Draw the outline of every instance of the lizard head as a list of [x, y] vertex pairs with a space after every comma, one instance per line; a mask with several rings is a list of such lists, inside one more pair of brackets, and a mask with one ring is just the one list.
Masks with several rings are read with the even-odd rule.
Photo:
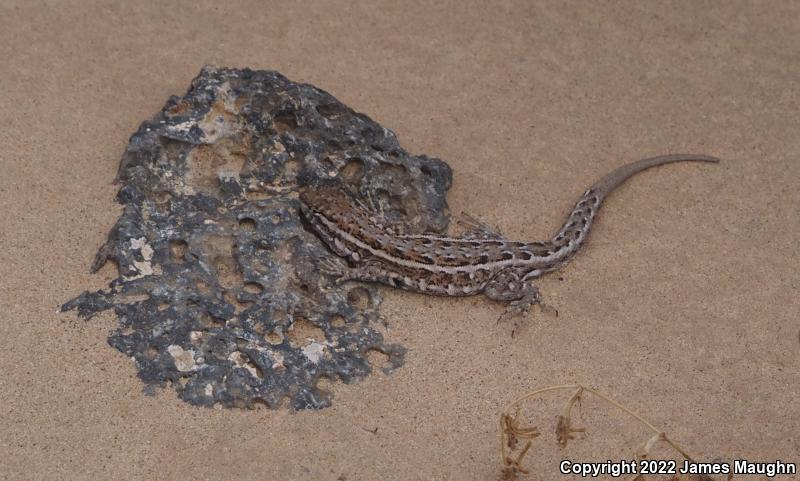
[[352, 198], [342, 187], [324, 186], [307, 186], [302, 189], [300, 193], [300, 200], [306, 210], [322, 214], [329, 218], [333, 219], [337, 218], [341, 215], [355, 210], [355, 203]]
[[374, 229], [376, 225], [373, 218], [373, 214], [365, 204], [357, 200], [346, 188], [339, 186], [307, 186], [300, 190], [301, 212], [307, 221], [325, 224], [322, 218], [337, 225], [340, 229], [350, 232], [359, 232], [365, 229]]

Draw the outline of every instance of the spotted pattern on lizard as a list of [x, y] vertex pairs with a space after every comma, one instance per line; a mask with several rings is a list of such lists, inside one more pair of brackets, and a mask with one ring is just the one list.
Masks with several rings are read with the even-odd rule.
[[585, 191], [559, 230], [550, 240], [534, 242], [510, 241], [481, 223], [473, 222], [471, 231], [457, 238], [432, 234], [406, 234], [402, 225], [389, 223], [377, 208], [370, 208], [340, 187], [307, 188], [300, 192], [301, 213], [313, 232], [337, 255], [348, 260], [351, 266], [338, 274], [338, 282], [352, 280], [382, 283], [394, 287], [438, 296], [469, 296], [481, 293], [494, 300], [510, 302], [507, 313], [518, 313], [541, 301], [539, 290], [530, 282], [535, 278], [564, 266], [574, 257], [584, 243], [603, 200], [617, 187], [634, 174], [655, 166], [682, 161], [719, 162], [718, 158], [702, 155], [681, 154], [647, 158], [620, 167], [605, 176]]

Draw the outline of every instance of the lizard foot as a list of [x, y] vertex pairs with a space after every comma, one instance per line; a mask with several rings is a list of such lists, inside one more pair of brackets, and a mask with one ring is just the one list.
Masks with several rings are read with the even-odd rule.
[[510, 302], [504, 312], [498, 317], [497, 322], [498, 324], [507, 320], [513, 320], [511, 332], [511, 337], [513, 338], [518, 330], [521, 326], [521, 322], [527, 315], [534, 302], [529, 299], [524, 299], [520, 300]]
[[498, 318], [497, 323], [507, 320], [513, 320], [511, 334], [511, 338], [515, 337], [516, 332], [522, 327], [522, 322], [526, 317], [533, 305], [538, 305], [540, 309], [544, 314], [549, 316], [558, 317], [558, 310], [555, 308], [542, 302], [539, 298], [535, 299], [522, 299], [510, 302], [505, 311]]
[[339, 285], [348, 280], [348, 275], [349, 268], [341, 262], [333, 259], [329, 257], [325, 257], [318, 260], [317, 266], [321, 274], [325, 276], [333, 277], [335, 285]]

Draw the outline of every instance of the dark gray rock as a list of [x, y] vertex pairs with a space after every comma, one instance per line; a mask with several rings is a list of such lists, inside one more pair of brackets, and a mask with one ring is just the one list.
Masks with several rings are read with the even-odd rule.
[[299, 187], [334, 183], [379, 203], [389, 216], [404, 220], [417, 232], [445, 230], [447, 223], [445, 194], [451, 183], [451, 169], [441, 160], [409, 154], [399, 146], [394, 133], [337, 101], [333, 96], [313, 86], [291, 82], [277, 72], [204, 67], [184, 97], [171, 97], [162, 110], [132, 135], [116, 179], [121, 186], [117, 198], [125, 210], [96, 256], [92, 272], [113, 260], [120, 275], [105, 291], [85, 293], [63, 305], [62, 310], [76, 309], [82, 319], [113, 307], [120, 325], [109, 337], [110, 344], [132, 358], [148, 391], [171, 382], [181, 398], [195, 405], [251, 407], [260, 402], [274, 409], [286, 398], [293, 409], [326, 407], [332, 402], [330, 393], [316, 387], [320, 378], [349, 383], [368, 375], [372, 368], [367, 355], [372, 350], [387, 355], [382, 369], [387, 372], [403, 364], [404, 347], [386, 344], [378, 330], [381, 299], [374, 287], [355, 284], [337, 286], [319, 272], [320, 260], [332, 255], [299, 221], [297, 193]]

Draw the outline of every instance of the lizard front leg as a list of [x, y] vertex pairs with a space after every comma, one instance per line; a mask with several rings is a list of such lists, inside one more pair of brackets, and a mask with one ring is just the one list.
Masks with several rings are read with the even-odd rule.
[[403, 235], [410, 231], [408, 226], [403, 219], [394, 219], [390, 218], [383, 206], [374, 196], [371, 191], [367, 191], [366, 196], [366, 201], [358, 199], [354, 199], [355, 203], [365, 212], [367, 212], [371, 221], [381, 228], [387, 230], [394, 235]]

